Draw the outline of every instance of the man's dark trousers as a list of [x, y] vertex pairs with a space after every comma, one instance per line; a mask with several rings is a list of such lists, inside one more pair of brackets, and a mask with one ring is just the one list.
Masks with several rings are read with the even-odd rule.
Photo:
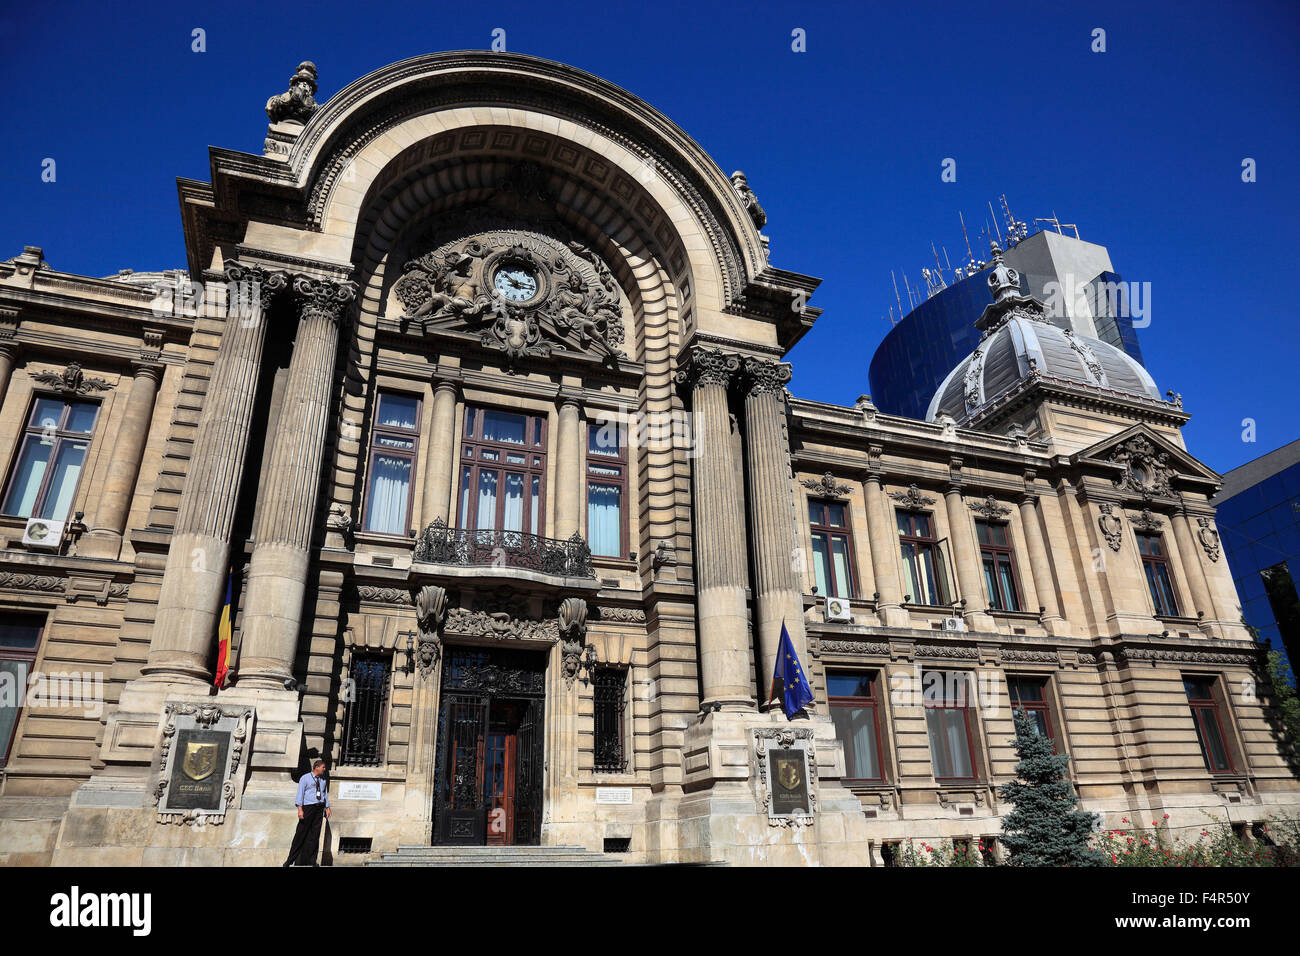
[[298, 822], [288, 857], [289, 862], [301, 866], [315, 866], [319, 845], [320, 833], [324, 817], [324, 804], [317, 803], [302, 806], [303, 816]]

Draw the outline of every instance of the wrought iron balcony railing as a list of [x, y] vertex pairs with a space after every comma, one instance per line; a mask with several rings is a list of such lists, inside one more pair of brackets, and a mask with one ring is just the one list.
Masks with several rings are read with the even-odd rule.
[[414, 561], [465, 567], [493, 567], [516, 568], [557, 576], [595, 578], [591, 552], [586, 541], [576, 532], [567, 540], [553, 539], [515, 531], [463, 529], [451, 529], [440, 519], [436, 519], [418, 537], [414, 554]]

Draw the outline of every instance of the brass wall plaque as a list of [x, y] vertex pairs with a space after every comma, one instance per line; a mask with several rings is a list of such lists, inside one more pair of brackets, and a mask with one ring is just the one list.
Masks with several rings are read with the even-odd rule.
[[170, 785], [168, 789], [168, 807], [174, 810], [196, 809], [216, 812], [222, 808], [226, 765], [230, 746], [231, 732], [226, 730], [181, 729], [177, 733]]
[[771, 787], [771, 812], [775, 815], [811, 814], [806, 756], [806, 751], [801, 748], [773, 748], [769, 752]]

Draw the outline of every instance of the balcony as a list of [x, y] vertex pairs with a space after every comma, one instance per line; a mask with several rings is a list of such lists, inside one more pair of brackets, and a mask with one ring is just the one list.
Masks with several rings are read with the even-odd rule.
[[458, 577], [480, 576], [483, 571], [488, 576], [498, 576], [494, 571], [507, 572], [499, 576], [524, 576], [535, 580], [576, 579], [587, 587], [596, 584], [591, 552], [586, 541], [577, 532], [565, 541], [519, 532], [488, 529], [452, 529], [436, 518], [417, 538], [412, 562], [442, 566], [438, 570]]

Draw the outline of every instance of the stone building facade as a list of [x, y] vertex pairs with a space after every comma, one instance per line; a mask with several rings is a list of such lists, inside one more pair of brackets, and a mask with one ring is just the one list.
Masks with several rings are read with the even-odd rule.
[[[56, 272], [34, 246], [0, 266], [0, 450], [6, 466], [0, 538], [0, 675], [44, 675], [46, 691], [95, 688], [103, 706], [48, 695], [1, 711], [0, 864], [269, 865], [281, 862], [295, 823], [292, 782], [316, 754], [329, 760], [335, 795], [326, 851], [337, 864], [363, 862], [402, 846], [543, 844], [622, 853], [641, 861], [881, 865], [899, 840], [997, 836], [1000, 782], [1012, 775], [1012, 703], [1028, 708], [1065, 753], [1085, 806], [1106, 816], [1252, 823], [1300, 804], [1207, 503], [1220, 479], [1183, 448], [1184, 410], [1102, 343], [1052, 332], [999, 264], [980, 349], [949, 377], [925, 422], [793, 398], [785, 355], [813, 325], [815, 280], [769, 263], [764, 214], [743, 175], [727, 176], [685, 133], [638, 98], [577, 69], [513, 54], [443, 53], [410, 59], [369, 74], [317, 105], [315, 67], [305, 62], [272, 101], [264, 156], [213, 149], [211, 183], [179, 181], [188, 268], [99, 279]], [[812, 686], [815, 703], [791, 721], [771, 699], [783, 623]]]

